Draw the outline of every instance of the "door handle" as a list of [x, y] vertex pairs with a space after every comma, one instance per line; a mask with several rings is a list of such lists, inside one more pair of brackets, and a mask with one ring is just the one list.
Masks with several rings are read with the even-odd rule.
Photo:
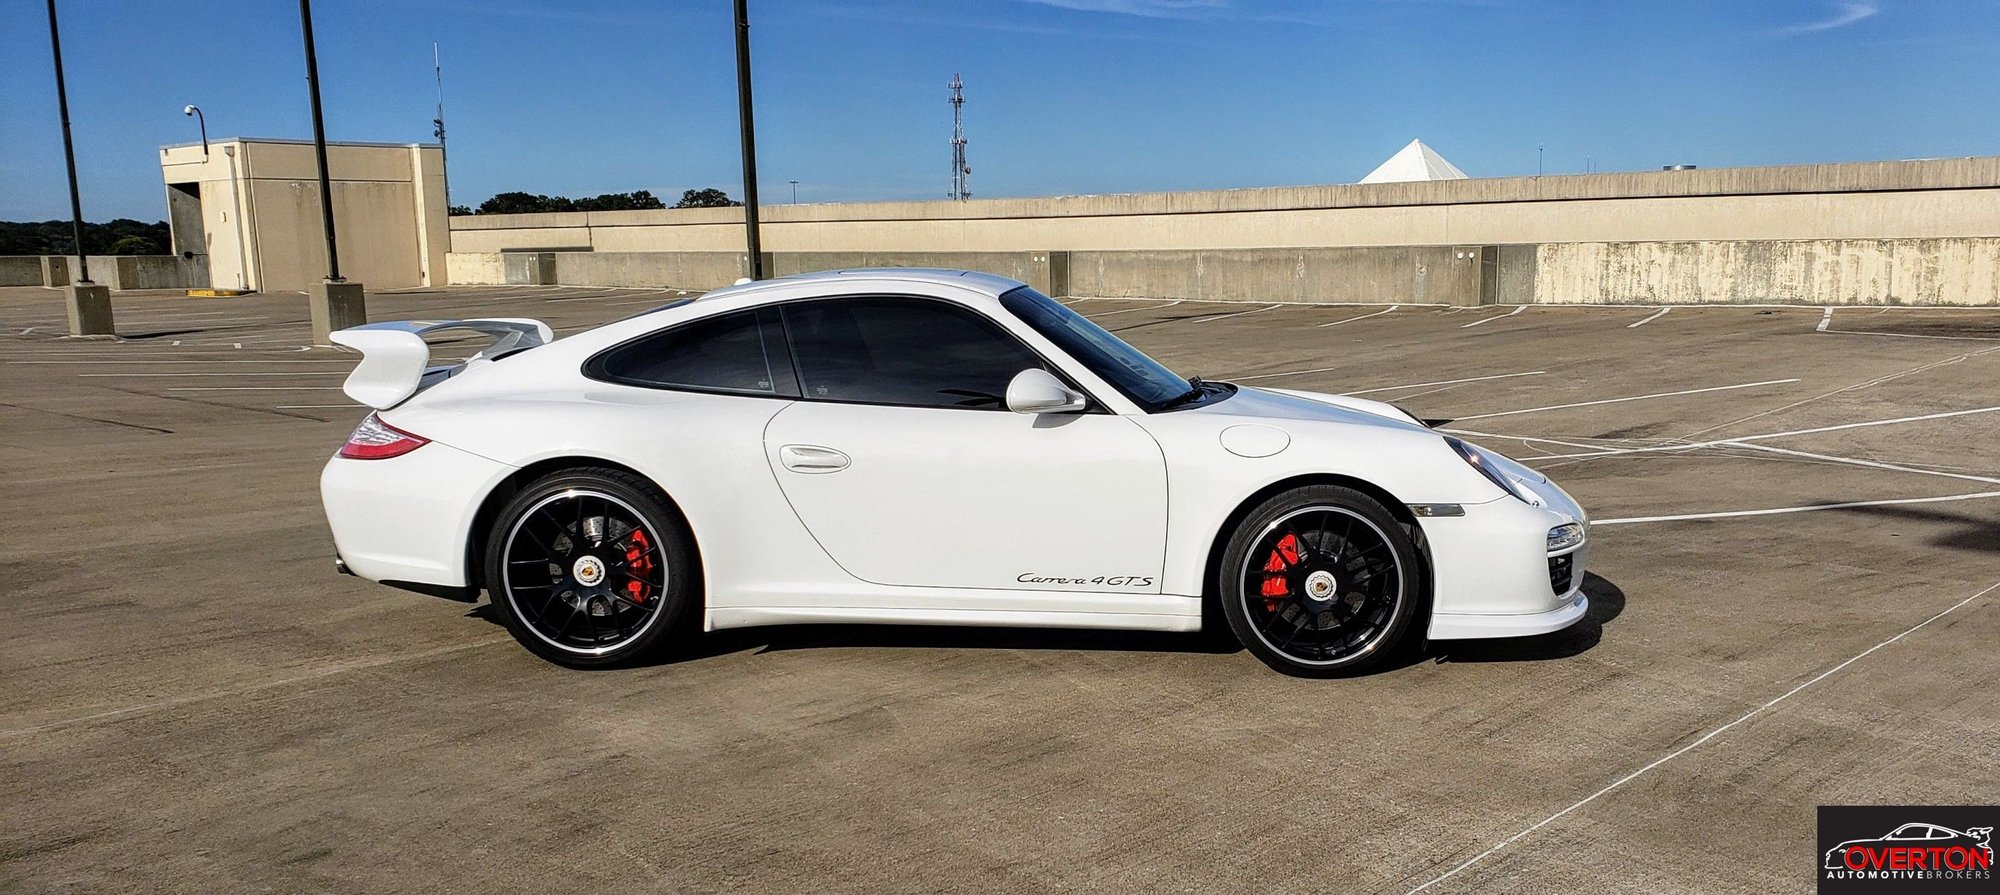
[[800, 473], [817, 474], [834, 472], [847, 468], [851, 461], [847, 455], [837, 450], [819, 446], [794, 444], [782, 446], [779, 451], [780, 460], [787, 469]]

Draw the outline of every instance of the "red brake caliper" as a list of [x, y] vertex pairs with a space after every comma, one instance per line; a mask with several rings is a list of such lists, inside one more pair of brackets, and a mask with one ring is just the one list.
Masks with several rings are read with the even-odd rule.
[[1263, 568], [1266, 574], [1261, 586], [1261, 594], [1265, 599], [1267, 611], [1275, 612], [1281, 598], [1289, 594], [1288, 584], [1282, 572], [1300, 561], [1299, 545], [1295, 535], [1288, 533], [1279, 540], [1270, 554]]
[[644, 530], [635, 528], [628, 537], [628, 546], [625, 553], [628, 568], [634, 576], [626, 582], [627, 594], [633, 603], [643, 604], [649, 596], [648, 592], [649, 588], [641, 579], [648, 577], [656, 566], [651, 555], [651, 545]]

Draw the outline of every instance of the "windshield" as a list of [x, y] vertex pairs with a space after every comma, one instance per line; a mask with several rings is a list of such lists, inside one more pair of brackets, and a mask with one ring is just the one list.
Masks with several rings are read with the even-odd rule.
[[1061, 303], [1025, 286], [1002, 295], [1000, 301], [1004, 307], [1148, 412], [1156, 411], [1191, 391], [1190, 383], [1156, 361]]

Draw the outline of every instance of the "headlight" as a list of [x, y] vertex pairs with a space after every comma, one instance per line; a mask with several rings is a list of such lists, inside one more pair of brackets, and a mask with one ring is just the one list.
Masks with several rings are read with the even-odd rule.
[[1547, 533], [1547, 552], [1554, 553], [1576, 547], [1584, 542], [1586, 535], [1584, 527], [1578, 523], [1567, 523], [1549, 529]]
[[1498, 463], [1487, 453], [1457, 438], [1448, 436], [1444, 439], [1465, 461], [1485, 477], [1508, 494], [1525, 503], [1530, 502], [1511, 481], [1501, 474]]

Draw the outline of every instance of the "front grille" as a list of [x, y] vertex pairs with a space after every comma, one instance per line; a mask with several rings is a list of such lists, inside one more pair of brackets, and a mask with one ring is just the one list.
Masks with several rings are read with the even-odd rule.
[[1548, 561], [1551, 586], [1556, 595], [1568, 594], [1573, 585], [1575, 552], [1558, 556], [1550, 557]]

